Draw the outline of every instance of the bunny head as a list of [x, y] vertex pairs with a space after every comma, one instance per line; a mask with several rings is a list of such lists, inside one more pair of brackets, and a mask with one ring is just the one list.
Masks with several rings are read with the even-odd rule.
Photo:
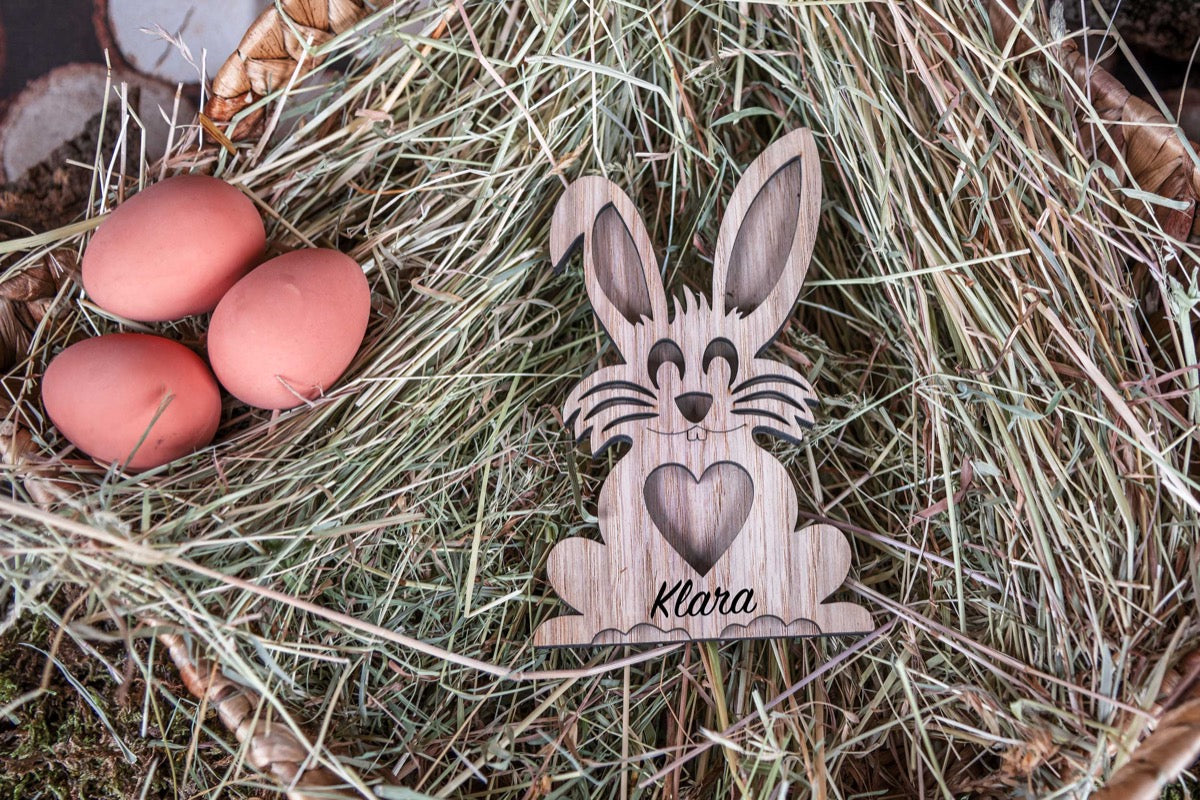
[[635, 450], [662, 437], [702, 443], [713, 438], [750, 438], [758, 431], [797, 441], [812, 424], [816, 401], [809, 383], [798, 371], [761, 355], [790, 317], [807, 271], [818, 220], [821, 190], [819, 164], [812, 134], [802, 128], [773, 143], [749, 166], [732, 195], [715, 244], [712, 300], [687, 292], [670, 309], [646, 227], [629, 197], [614, 184], [600, 177], [583, 177], [570, 185], [557, 206], [551, 226], [551, 256], [560, 268], [575, 249], [582, 248], [586, 288], [595, 313], [624, 363], [600, 368], [585, 378], [569, 395], [563, 414], [578, 440], [588, 438], [594, 455], [617, 441], [628, 441]]

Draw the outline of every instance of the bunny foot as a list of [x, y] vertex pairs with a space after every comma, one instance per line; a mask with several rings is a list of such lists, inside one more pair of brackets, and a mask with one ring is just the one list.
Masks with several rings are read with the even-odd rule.
[[534, 632], [533, 642], [536, 647], [556, 647], [591, 644], [597, 633], [596, 626], [583, 614], [571, 614], [555, 617], [544, 621]]
[[[809, 608], [804, 616], [816, 624], [824, 635], [871, 632], [874, 628], [869, 611], [858, 604], [846, 602], [820, 602], [839, 590], [848, 574], [851, 562], [851, 549], [843, 533], [831, 525], [817, 524], [798, 530], [799, 545], [794, 551], [797, 562], [794, 567], [798, 574], [812, 574], [816, 576], [813, 594], [809, 598]], [[820, 567], [814, 570], [814, 564]]]
[[580, 613], [563, 615], [545, 621], [536, 630], [534, 636], [535, 646], [561, 646], [573, 644], [589, 644], [601, 628], [588, 615], [590, 605], [597, 600], [588, 594], [595, 577], [607, 571], [606, 548], [602, 543], [579, 537], [573, 537], [557, 543], [548, 556], [547, 572], [551, 585], [566, 604]]

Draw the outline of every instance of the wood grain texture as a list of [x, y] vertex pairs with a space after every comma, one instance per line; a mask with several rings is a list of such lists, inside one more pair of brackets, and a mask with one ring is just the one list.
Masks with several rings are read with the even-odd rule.
[[851, 553], [844, 535], [829, 525], [812, 525], [796, 532], [797, 492], [783, 465], [755, 441], [754, 434], [767, 434], [798, 442], [812, 423], [816, 397], [804, 375], [763, 353], [790, 316], [806, 273], [818, 223], [821, 188], [815, 142], [809, 130], [797, 130], [771, 145], [747, 168], [730, 201], [716, 244], [712, 300], [684, 292], [670, 311], [647, 229], [626, 193], [599, 176], [582, 178], [570, 185], [556, 208], [551, 227], [551, 256], [559, 267], [576, 250], [582, 250], [585, 284], [593, 309], [625, 363], [601, 368], [584, 378], [568, 395], [563, 416], [579, 441], [587, 439], [594, 455], [618, 441], [631, 445], [602, 486], [598, 512], [601, 541], [577, 537], [561, 541], [550, 553], [547, 573], [556, 592], [576, 612], [547, 620], [535, 632], [535, 645], [554, 646], [857, 633], [873, 630], [869, 613], [858, 604], [827, 601], [848, 575]]

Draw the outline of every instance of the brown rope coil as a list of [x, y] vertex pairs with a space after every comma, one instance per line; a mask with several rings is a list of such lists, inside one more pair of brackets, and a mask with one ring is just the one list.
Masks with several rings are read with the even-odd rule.
[[1143, 740], [1126, 764], [1115, 771], [1102, 789], [1093, 795], [1093, 800], [1159, 800], [1166, 785], [1176, 780], [1183, 771], [1193, 764], [1200, 755], [1200, 689], [1196, 682], [1200, 675], [1200, 650], [1192, 650], [1164, 673], [1161, 690], [1164, 696], [1161, 704], [1157, 703], [1149, 710], [1157, 719], [1152, 732]]
[[[205, 107], [205, 115], [217, 123], [228, 123], [240, 112], [261, 98], [287, 85], [297, 71], [304, 74], [320, 66], [321, 59], [305, 53], [308, 46], [317, 47], [348, 29], [368, 15], [369, 11], [364, 0], [282, 0], [279, 4], [264, 11], [247, 31], [235, 52], [226, 60], [213, 80], [211, 96]], [[247, 116], [230, 134], [230, 138], [246, 138], [261, 131], [265, 115], [261, 111]]]
[[55, 478], [57, 468], [43, 459], [31, 434], [21, 425], [11, 401], [0, 395], [0, 460], [6, 472], [11, 472], [13, 483], [19, 481], [32, 501], [42, 507], [48, 507], [72, 495], [73, 489], [68, 484]]
[[59, 248], [47, 254], [39, 261], [0, 283], [0, 373], [6, 371], [26, 357], [35, 330], [45, 314], [60, 286], [76, 268], [76, 255], [71, 249]]
[[1104, 787], [1093, 796], [1093, 800], [1155, 800], [1162, 796], [1163, 788], [1175, 780], [1200, 757], [1200, 699], [1192, 699], [1167, 712], [1158, 722], [1156, 728], [1137, 748], [1130, 760], [1114, 772]]
[[289, 800], [314, 800], [359, 797], [343, 788], [345, 782], [330, 770], [320, 765], [304, 767], [309, 755], [308, 747], [283, 723], [271, 720], [269, 710], [260, 709], [262, 702], [258, 693], [232, 680], [211, 661], [201, 656], [193, 657], [182, 635], [168, 632], [158, 634], [158, 639], [167, 649], [189, 692], [216, 712], [222, 723], [245, 748], [247, 762], [256, 769], [272, 777], [283, 787]]

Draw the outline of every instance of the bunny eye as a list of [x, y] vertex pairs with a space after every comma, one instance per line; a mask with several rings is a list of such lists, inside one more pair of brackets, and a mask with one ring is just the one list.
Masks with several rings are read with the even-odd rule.
[[712, 361], [719, 358], [727, 362], [730, 372], [729, 381], [731, 386], [736, 377], [738, 369], [738, 359], [736, 347], [728, 339], [718, 338], [710, 342], [703, 353], [702, 362], [702, 368], [706, 374]]
[[654, 387], [659, 389], [657, 376], [660, 367], [665, 363], [671, 363], [676, 366], [681, 379], [685, 372], [685, 358], [678, 344], [671, 340], [665, 339], [656, 343], [651, 349], [648, 356], [647, 370]]

